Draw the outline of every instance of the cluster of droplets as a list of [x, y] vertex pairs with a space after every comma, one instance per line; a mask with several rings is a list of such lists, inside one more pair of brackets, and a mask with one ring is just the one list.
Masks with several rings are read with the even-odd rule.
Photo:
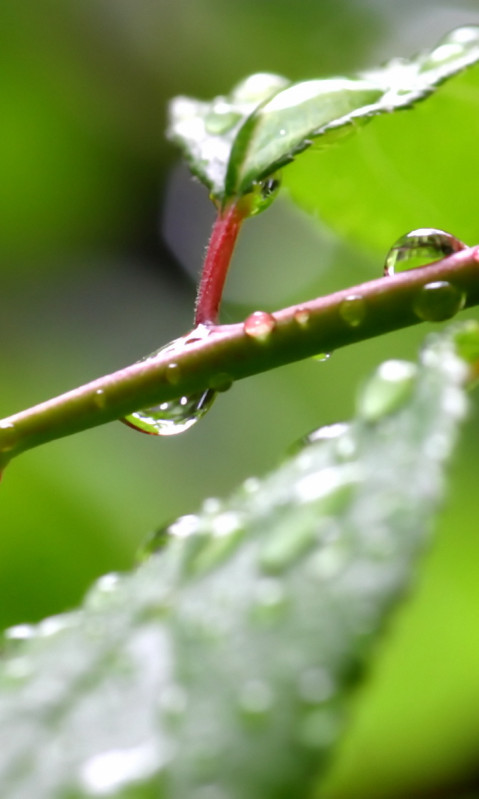
[[[400, 272], [420, 267], [458, 252], [465, 248], [465, 244], [455, 237], [443, 230], [431, 228], [420, 228], [409, 232], [398, 240], [389, 251], [385, 261], [384, 272], [385, 276], [392, 276]], [[413, 303], [413, 310], [417, 317], [424, 321], [442, 321], [451, 318], [465, 306], [466, 295], [459, 288], [449, 281], [433, 281], [424, 285], [419, 291]]]
[[[217, 391], [225, 388], [227, 383], [226, 377], [220, 385], [189, 395], [184, 395], [174, 400], [166, 401], [154, 406], [136, 411], [123, 419], [126, 424], [139, 431], [150, 434], [164, 436], [170, 436], [179, 434], [189, 429], [209, 410], [215, 398]], [[212, 330], [204, 325], [199, 325], [187, 335], [175, 340], [141, 360], [149, 361], [167, 353], [173, 354], [181, 354], [188, 346], [209, 336]], [[170, 385], [177, 385], [181, 379], [181, 370], [179, 365], [173, 361], [169, 363], [165, 370], [165, 379]]]
[[[165, 436], [176, 435], [189, 429], [209, 410], [218, 392], [231, 386], [231, 378], [227, 375], [217, 375], [210, 383], [210, 387], [202, 391], [133, 412], [122, 421], [142, 432]], [[467, 245], [443, 230], [431, 228], [420, 228], [409, 232], [396, 241], [386, 256], [384, 271], [386, 277], [423, 266], [460, 251]], [[441, 321], [451, 318], [465, 306], [465, 293], [450, 281], [441, 280], [427, 283], [419, 289], [413, 301], [413, 309], [416, 316], [423, 321]], [[274, 315], [265, 311], [255, 311], [247, 317], [243, 324], [243, 331], [247, 337], [261, 344], [267, 344], [278, 324]], [[345, 325], [352, 329], [359, 328], [367, 317], [367, 300], [359, 293], [346, 294], [339, 304], [338, 313]], [[192, 343], [203, 340], [211, 334], [211, 327], [200, 325], [189, 334], [172, 342], [143, 359], [152, 360], [160, 355], [180, 353]], [[274, 176], [254, 185], [258, 213], [272, 201], [279, 185], [278, 179]], [[182, 377], [180, 366], [172, 360], [165, 368], [165, 380], [172, 385], [178, 384]], [[311, 313], [307, 307], [298, 306], [294, 313], [294, 320], [299, 327], [306, 330], [309, 326]], [[327, 361], [331, 353], [323, 352], [314, 356], [317, 361]], [[103, 402], [103, 396], [98, 396], [98, 406]]]

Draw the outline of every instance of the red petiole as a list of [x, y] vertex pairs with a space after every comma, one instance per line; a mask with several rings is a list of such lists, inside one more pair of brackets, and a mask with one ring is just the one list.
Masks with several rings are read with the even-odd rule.
[[247, 205], [243, 202], [233, 201], [224, 208], [220, 209], [212, 231], [199, 284], [195, 308], [195, 325], [204, 324], [217, 324], [221, 299], [228, 269], [230, 264], [238, 234], [245, 218], [249, 215]]

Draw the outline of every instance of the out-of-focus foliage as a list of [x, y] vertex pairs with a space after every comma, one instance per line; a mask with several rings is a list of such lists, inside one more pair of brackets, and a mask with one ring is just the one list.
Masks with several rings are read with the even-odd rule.
[[[159, 550], [131, 576], [104, 575], [78, 612], [47, 619], [35, 627], [19, 624], [7, 633], [5, 658], [0, 670], [0, 725], [10, 732], [0, 763], [1, 794], [17, 799], [64, 799], [96, 796], [183, 799], [187, 796], [215, 795], [241, 799], [279, 799], [307, 794], [315, 780], [323, 782], [326, 765], [346, 719], [349, 695], [368, 662], [372, 645], [391, 610], [408, 586], [442, 494], [443, 472], [467, 409], [464, 387], [469, 368], [457, 355], [452, 332], [431, 338], [418, 366], [405, 360], [386, 360], [361, 389], [353, 422], [319, 428], [299, 450], [263, 480], [249, 479], [228, 501], [208, 500], [199, 514], [182, 516], [152, 542]], [[465, 332], [476, 348], [479, 343], [479, 326]]]
[[[194, 287], [183, 268], [198, 272], [212, 214], [206, 192], [176, 171], [177, 153], [164, 139], [167, 101], [177, 94], [215, 97], [253, 71], [273, 71], [297, 80], [366, 69], [396, 55], [409, 56], [433, 45], [451, 28], [479, 22], [476, 2], [365, 0], [303, 0], [300, 7], [292, 0], [250, 0], [226, 4], [220, 0], [72, 0], [28, 0], [1, 4], [0, 243], [2, 416], [131, 362], [184, 332], [191, 322]], [[425, 331], [423, 327], [336, 353], [325, 363], [302, 363], [245, 381], [223, 396], [203, 422], [179, 439], [158, 441], [113, 424], [25, 454], [7, 470], [0, 488], [0, 614], [3, 625], [34, 620], [76, 604], [95, 575], [129, 566], [144, 535], [178, 515], [195, 510], [206, 495], [224, 495], [247, 474], [264, 472], [306, 430], [350, 416], [352, 388], [373, 364], [387, 357], [412, 357]], [[479, 693], [476, 615], [478, 601], [475, 466], [478, 423], [474, 414], [458, 460], [437, 546], [425, 570], [421, 588], [386, 647], [375, 678], [359, 704], [356, 730], [347, 743], [331, 783], [331, 797], [384, 797], [392, 794], [398, 771], [414, 785], [418, 775], [433, 780], [477, 762], [470, 748], [477, 736], [475, 713]], [[258, 308], [272, 308], [377, 276], [383, 271], [380, 253], [350, 248], [279, 198], [270, 211], [246, 224], [226, 289], [225, 322]], [[446, 151], [462, 151], [464, 171], [470, 169], [460, 126], [437, 132], [437, 148], [446, 136]], [[368, 172], [342, 202], [361, 214], [361, 190], [369, 190]], [[468, 226], [474, 216], [474, 173], [469, 201], [459, 200]], [[428, 209], [414, 205], [418, 225], [433, 225]], [[412, 125], [415, 111], [403, 119]]]

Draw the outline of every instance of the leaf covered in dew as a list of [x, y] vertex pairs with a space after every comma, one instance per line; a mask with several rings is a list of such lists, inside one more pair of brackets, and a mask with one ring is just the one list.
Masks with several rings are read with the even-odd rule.
[[89, 797], [180, 799], [195, 797], [266, 799], [307, 795], [324, 766], [344, 726], [349, 692], [360, 677], [388, 613], [403, 594], [426, 541], [442, 492], [443, 472], [465, 412], [464, 383], [468, 366], [455, 353], [456, 340], [469, 360], [479, 351], [478, 325], [430, 340], [417, 367], [398, 360], [381, 367], [361, 391], [354, 421], [317, 430], [280, 468], [260, 480], [250, 479], [227, 500], [208, 500], [199, 513], [182, 517], [158, 535], [156, 551], [132, 575], [102, 577], [78, 612], [46, 620], [34, 628], [22, 625], [7, 632], [0, 672], [0, 727], [6, 731], [0, 755], [0, 795], [13, 799], [79, 799]]
[[256, 184], [290, 162], [313, 143], [325, 146], [340, 139], [345, 131], [376, 116], [409, 107], [431, 94], [441, 83], [479, 60], [479, 28], [471, 26], [454, 31], [430, 51], [410, 60], [396, 59], [377, 69], [359, 73], [354, 77], [337, 77], [292, 83], [282, 76], [266, 73], [254, 74], [237, 85], [230, 94], [207, 102], [180, 96], [171, 102], [169, 136], [180, 145], [193, 171], [208, 188], [215, 202], [224, 203], [230, 198], [251, 192]]

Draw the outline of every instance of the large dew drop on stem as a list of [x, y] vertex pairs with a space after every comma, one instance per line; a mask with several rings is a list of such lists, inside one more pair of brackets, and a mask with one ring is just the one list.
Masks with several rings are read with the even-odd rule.
[[[139, 410], [125, 417], [122, 421], [131, 427], [141, 432], [154, 435], [167, 436], [177, 435], [189, 429], [209, 410], [216, 396], [216, 389], [206, 389], [191, 395], [183, 395], [176, 399], [163, 402], [157, 405]], [[211, 332], [209, 328], [203, 325], [199, 325], [191, 332], [185, 336], [177, 339], [156, 351], [142, 360], [147, 361], [155, 359], [161, 354], [172, 353], [179, 353], [190, 345], [207, 337]], [[181, 378], [180, 367], [172, 361], [166, 368], [165, 375], [166, 381], [172, 384], [178, 383]]]
[[409, 232], [396, 241], [389, 251], [385, 261], [384, 272], [385, 276], [392, 276], [400, 272], [420, 267], [448, 256], [463, 249], [466, 245], [452, 235], [440, 229], [428, 228], [420, 228]]

